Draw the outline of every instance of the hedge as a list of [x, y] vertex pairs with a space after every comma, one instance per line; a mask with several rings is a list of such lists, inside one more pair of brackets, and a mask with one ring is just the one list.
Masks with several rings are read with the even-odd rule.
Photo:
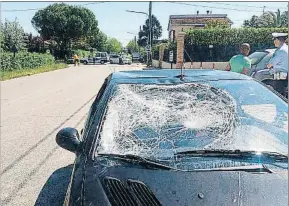
[[54, 64], [55, 61], [53, 56], [49, 54], [42, 54], [36, 53], [22, 52], [16, 53], [15, 59], [13, 53], [7, 52], [2, 52], [1, 55], [0, 66], [1, 64], [1, 71], [9, 71], [25, 69], [31, 69], [46, 65], [50, 65]]
[[[227, 61], [233, 56], [239, 53], [239, 48], [240, 44], [245, 43], [249, 43], [251, 46], [251, 53], [252, 53], [258, 50], [265, 49], [274, 48], [272, 37], [272, 32], [281, 32], [288, 33], [288, 28], [243, 28], [241, 29], [199, 29], [186, 31], [185, 42], [185, 50], [187, 51], [188, 55], [185, 54], [185, 60], [190, 61], [189, 55], [195, 62], [204, 61]], [[210, 53], [209, 45], [213, 45], [212, 55], [211, 57]]]

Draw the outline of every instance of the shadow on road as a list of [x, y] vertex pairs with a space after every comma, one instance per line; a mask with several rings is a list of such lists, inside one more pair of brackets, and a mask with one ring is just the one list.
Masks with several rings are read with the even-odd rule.
[[54, 172], [53, 173], [49, 178], [43, 187], [35, 203], [35, 206], [52, 206], [50, 205], [57, 206], [62, 206], [66, 193], [70, 179], [71, 174], [72, 172], [73, 166], [72, 164], [65, 167], [59, 169]]

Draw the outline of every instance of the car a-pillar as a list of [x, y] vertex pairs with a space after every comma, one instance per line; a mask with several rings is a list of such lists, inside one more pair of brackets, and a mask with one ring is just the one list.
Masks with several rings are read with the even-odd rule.
[[179, 32], [177, 38], [177, 62], [176, 67], [177, 69], [181, 69], [182, 65], [183, 65], [184, 57], [184, 44], [185, 32]]

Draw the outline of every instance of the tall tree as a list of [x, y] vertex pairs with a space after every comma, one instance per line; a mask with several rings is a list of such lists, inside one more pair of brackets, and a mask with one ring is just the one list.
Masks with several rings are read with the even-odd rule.
[[106, 51], [110, 53], [113, 52], [118, 53], [122, 51], [122, 46], [121, 42], [120, 42], [115, 38], [109, 38], [107, 41], [106, 47]]
[[282, 13], [280, 17], [281, 21], [281, 27], [288, 27], [288, 11], [286, 11]]
[[275, 13], [271, 12], [265, 12], [265, 13], [261, 15], [258, 19], [258, 26], [261, 28], [265, 28], [276, 27], [277, 18], [276, 17]]
[[[162, 27], [159, 21], [156, 17], [157, 16], [152, 15], [152, 40], [156, 40], [160, 38], [162, 35]], [[142, 29], [139, 33], [139, 37], [138, 42], [140, 46], [144, 46], [145, 45], [147, 40], [144, 38], [142, 37], [148, 37], [149, 35], [149, 20], [148, 18], [145, 22], [145, 24]]]
[[95, 48], [99, 51], [105, 51], [107, 47], [107, 43], [108, 39], [107, 35], [105, 34], [101, 31], [97, 32], [99, 33], [96, 33], [90, 37], [88, 38], [88, 42], [91, 47]]
[[126, 47], [127, 48], [129, 53], [138, 52], [142, 50], [138, 44], [135, 40], [130, 40], [132, 41], [129, 41]]
[[148, 43], [148, 35], [150, 34], [146, 33], [143, 29], [138, 33], [138, 38], [137, 42], [139, 46], [143, 47], [147, 45]]
[[93, 12], [86, 8], [79, 6], [73, 6], [62, 3], [55, 3], [42, 10], [37, 11], [33, 18], [31, 22], [34, 27], [41, 35], [45, 39], [53, 40], [57, 42], [58, 46], [62, 51], [70, 47], [72, 40], [76, 41], [83, 37], [89, 36], [93, 33], [98, 32], [98, 23]]
[[255, 15], [253, 15], [250, 20], [245, 20], [243, 24], [244, 27], [251, 27], [258, 28], [259, 27], [258, 22], [259, 17]]
[[258, 17], [259, 16], [252, 16], [250, 20], [245, 20], [243, 24], [244, 27], [264, 28], [270, 28], [288, 27], [288, 11], [286, 11], [281, 14], [280, 10], [278, 8], [277, 12], [266, 12]]
[[26, 49], [25, 48], [26, 45], [25, 42], [24, 34], [25, 34], [23, 29], [17, 20], [16, 18], [14, 21], [5, 20], [4, 24], [1, 23], [2, 31], [3, 32], [1, 36], [2, 36], [2, 46], [5, 51], [11, 51], [14, 45], [18, 50]]

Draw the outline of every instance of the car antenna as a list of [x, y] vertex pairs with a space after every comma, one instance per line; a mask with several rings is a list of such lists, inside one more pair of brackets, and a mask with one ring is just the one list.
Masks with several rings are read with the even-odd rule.
[[184, 79], [184, 74], [185, 64], [184, 63], [185, 59], [183, 59], [183, 61], [181, 65], [181, 74], [176, 77], [180, 78], [181, 81], [185, 80]]
[[[183, 56], [183, 61], [181, 65], [181, 74], [175, 77], [180, 78], [181, 81], [185, 80], [184, 79], [185, 74], [184, 76], [185, 63], [185, 59]], [[184, 50], [189, 57], [189, 55], [187, 53], [187, 52], [184, 48]]]

